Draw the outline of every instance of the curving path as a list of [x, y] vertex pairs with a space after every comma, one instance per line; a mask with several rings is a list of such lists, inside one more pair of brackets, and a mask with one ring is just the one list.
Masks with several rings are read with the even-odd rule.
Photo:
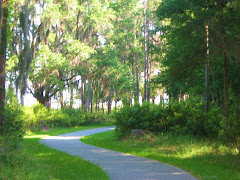
[[106, 131], [113, 130], [115, 127], [104, 127], [102, 128], [92, 129], [75, 132], [61, 135], [57, 136], [50, 136], [44, 139], [40, 140], [40, 143], [44, 144], [50, 147], [67, 153], [74, 156], [79, 156], [82, 158], [100, 166], [109, 175], [110, 179], [115, 180], [195, 180], [195, 178], [189, 174], [182, 170], [177, 168], [160, 162], [139, 157], [128, 154], [122, 153], [101, 148], [85, 144], [79, 141], [81, 137], [90, 135]]

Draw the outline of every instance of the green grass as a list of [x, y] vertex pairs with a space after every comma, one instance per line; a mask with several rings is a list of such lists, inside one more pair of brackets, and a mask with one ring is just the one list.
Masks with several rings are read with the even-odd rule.
[[91, 179], [102, 180], [109, 179], [105, 172], [98, 166], [93, 164], [78, 157], [71, 156], [63, 152], [58, 151], [48, 147], [42, 144], [39, 144], [39, 140], [50, 135], [57, 135], [76, 131], [107, 126], [112, 124], [102, 124], [100, 125], [95, 125], [85, 126], [77, 128], [58, 128], [50, 129], [47, 131], [40, 131], [36, 133], [28, 133], [28, 135], [25, 135], [22, 142], [18, 144], [18, 148], [13, 152], [4, 152], [5, 163], [6, 162], [4, 166], [0, 167], [0, 180], [4, 179], [9, 180], [15, 180], [13, 179], [24, 180], [28, 179], [31, 180], [79, 180], [81, 179], [86, 180]]
[[194, 176], [199, 179], [213, 179], [232, 180], [236, 180], [240, 179], [240, 154], [238, 149], [231, 149], [219, 144], [217, 144], [208, 140], [200, 140], [193, 137], [186, 136], [166, 135], [153, 136], [149, 135], [143, 137], [137, 140], [131, 137], [124, 140], [118, 140], [114, 135], [114, 131], [109, 131], [107, 132], [101, 133], [85, 137], [81, 141], [85, 143], [113, 150], [131, 154], [159, 161], [165, 163], [173, 165], [182, 169], [190, 173]]

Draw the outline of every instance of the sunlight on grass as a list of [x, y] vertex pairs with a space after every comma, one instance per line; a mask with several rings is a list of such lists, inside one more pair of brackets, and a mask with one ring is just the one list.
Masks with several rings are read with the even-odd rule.
[[39, 143], [39, 140], [50, 136], [54, 136], [67, 133], [88, 129], [96, 128], [105, 126], [109, 126], [109, 124], [101, 124], [95, 125], [84, 126], [76, 128], [53, 128], [46, 131], [33, 132], [29, 132], [25, 135], [21, 144], [22, 148], [19, 149], [17, 154], [14, 155], [15, 161], [20, 163], [13, 166], [4, 166], [0, 168], [0, 179], [10, 179], [27, 180], [25, 179], [33, 180], [62, 179], [67, 180], [82, 179], [105, 180], [109, 179], [105, 172], [97, 165], [94, 165], [88, 161], [83, 160], [79, 157], [69, 155], [63, 152], [58, 151]]
[[131, 154], [158, 161], [176, 166], [190, 173], [196, 177], [200, 179], [207, 179], [211, 178], [227, 180], [225, 179], [240, 179], [240, 157], [239, 153], [236, 149], [232, 149], [221, 144], [207, 140], [200, 140], [190, 136], [182, 136], [170, 135], [168, 134], [164, 135], [154, 136], [150, 134], [138, 139], [131, 137], [126, 138], [123, 140], [118, 140], [114, 135], [114, 131], [110, 131], [101, 133], [85, 137], [80, 140], [83, 142], [92, 145], [113, 150]]

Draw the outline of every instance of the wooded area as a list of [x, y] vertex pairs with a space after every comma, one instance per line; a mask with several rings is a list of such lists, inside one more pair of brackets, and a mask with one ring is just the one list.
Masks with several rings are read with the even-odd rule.
[[[240, 0], [235, 0], [0, 0], [0, 179], [92, 179], [108, 179], [107, 175], [97, 165], [95, 170], [89, 163], [46, 147], [39, 143], [39, 139], [54, 135], [96, 127], [115, 125], [115, 133], [98, 134], [94, 142], [102, 144], [104, 148], [127, 152], [176, 166], [191, 173], [198, 179], [239, 179], [240, 137]], [[147, 132], [139, 137], [134, 137], [134, 131]], [[39, 102], [30, 107], [27, 106], [33, 98]], [[32, 94], [32, 99], [25, 98]]]
[[[120, 101], [126, 106], [139, 103], [141, 96], [143, 101], [154, 102], [157, 95], [162, 101], [163, 93], [167, 93], [169, 97], [169, 102], [185, 100], [189, 98], [196, 102], [205, 103], [205, 113], [213, 109], [222, 109], [221, 113], [228, 120], [227, 127], [239, 124], [239, 118], [235, 119], [235, 113], [239, 111], [240, 69], [239, 61], [240, 29], [239, 23], [240, 15], [239, 9], [240, 5], [239, 0], [153, 0], [149, 1], [129, 0], [104, 1], [96, 0], [87, 1], [83, 0], [39, 0], [35, 1], [29, 0], [3, 0], [1, 4], [0, 18], [1, 22], [0, 30], [1, 34], [0, 58], [1, 88], [0, 92], [1, 100], [1, 126], [5, 118], [3, 116], [5, 96], [5, 76], [7, 83], [7, 91], [13, 90], [23, 106], [25, 93], [31, 93], [38, 102], [50, 108], [53, 99], [58, 101], [62, 107], [73, 107], [76, 101], [80, 101], [81, 108], [90, 112], [104, 110], [103, 103], [107, 103], [110, 114], [113, 100], [115, 104], [115, 110]], [[63, 100], [64, 92], [68, 92], [69, 102]]]

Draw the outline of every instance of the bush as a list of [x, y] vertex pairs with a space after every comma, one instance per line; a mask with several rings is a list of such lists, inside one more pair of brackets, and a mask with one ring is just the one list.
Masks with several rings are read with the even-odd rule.
[[8, 103], [5, 104], [4, 120], [3, 129], [3, 135], [8, 138], [13, 139], [17, 139], [15, 140], [21, 139], [21, 138], [25, 132], [24, 127], [24, 123], [22, 119], [23, 110], [22, 109], [20, 105], [19, 105], [16, 97], [10, 97], [12, 98], [8, 99]]
[[43, 127], [75, 127], [83, 125], [88, 124], [100, 123], [108, 121], [112, 121], [112, 116], [107, 115], [100, 112], [91, 113], [89, 112], [85, 112], [81, 109], [79, 109], [67, 108], [55, 110], [57, 109], [47, 109], [44, 105], [40, 104], [38, 104], [31, 107], [24, 107], [23, 110], [24, 112], [22, 116], [22, 120], [23, 118], [25, 123], [25, 128], [32, 131], [40, 130]]
[[240, 148], [240, 111], [239, 106], [235, 105], [234, 105], [230, 108], [229, 109], [229, 117], [227, 118], [222, 118], [221, 123], [220, 121], [221, 129], [219, 133], [219, 139], [225, 143], [230, 145], [233, 146], [238, 146], [236, 147]]
[[220, 129], [220, 125], [219, 123], [222, 117], [218, 109], [213, 108], [207, 115], [204, 111], [204, 106], [200, 103], [194, 103], [189, 100], [189, 101], [178, 103], [180, 102], [174, 102], [165, 107], [161, 105], [156, 105], [145, 102], [141, 105], [127, 106], [123, 107], [116, 115], [116, 133], [119, 138], [121, 138], [131, 133], [131, 129], [141, 129], [149, 131], [153, 133], [161, 133], [170, 132], [183, 135], [184, 134], [188, 135], [192, 135], [202, 137], [207, 137], [216, 138]]

